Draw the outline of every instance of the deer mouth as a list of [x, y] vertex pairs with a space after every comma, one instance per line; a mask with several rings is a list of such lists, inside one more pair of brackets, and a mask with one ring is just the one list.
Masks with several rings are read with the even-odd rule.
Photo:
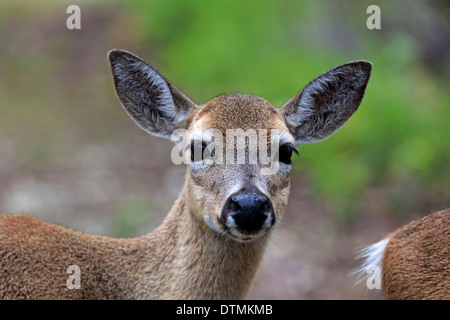
[[235, 240], [241, 242], [250, 242], [262, 237], [267, 236], [271, 228], [265, 228], [260, 231], [260, 232], [253, 234], [244, 234], [240, 232], [239, 232], [237, 228], [232, 228], [226, 227], [225, 231], [227, 235], [234, 239]]

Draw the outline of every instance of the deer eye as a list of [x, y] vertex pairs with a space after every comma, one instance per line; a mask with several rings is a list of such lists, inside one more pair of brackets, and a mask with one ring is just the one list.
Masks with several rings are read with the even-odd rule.
[[279, 161], [286, 164], [291, 164], [291, 158], [294, 151], [297, 155], [298, 153], [297, 149], [292, 145], [293, 144], [288, 143], [287, 144], [281, 145], [279, 149]]
[[207, 146], [206, 142], [202, 141], [199, 141], [191, 140], [191, 161], [194, 162], [200, 161], [211, 158], [215, 156], [215, 149], [209, 150], [211, 148]]

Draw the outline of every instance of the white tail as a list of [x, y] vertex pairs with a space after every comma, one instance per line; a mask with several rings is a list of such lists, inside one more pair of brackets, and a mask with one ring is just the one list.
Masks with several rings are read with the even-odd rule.
[[362, 251], [359, 257], [366, 259], [358, 272], [362, 281], [369, 267], [380, 267], [382, 298], [387, 299], [450, 299], [450, 208], [430, 215], [409, 224], [395, 231], [383, 240], [368, 247]]
[[[237, 299], [246, 297], [260, 262], [272, 228], [281, 218], [287, 205], [292, 154], [300, 144], [323, 140], [340, 128], [357, 109], [362, 99], [371, 71], [371, 63], [364, 61], [350, 62], [330, 70], [312, 81], [280, 109], [275, 108], [263, 98], [240, 94], [219, 96], [199, 107], [148, 64], [133, 54], [118, 49], [109, 53], [116, 92], [125, 110], [140, 127], [149, 133], [157, 136], [176, 139], [178, 149], [171, 154], [176, 157], [180, 152], [188, 154], [187, 174], [182, 192], [162, 224], [150, 234], [139, 238], [121, 239], [90, 235], [70, 230], [26, 216], [0, 215], [0, 298], [131, 299]], [[244, 163], [222, 162], [224, 155], [221, 151], [221, 138], [231, 138], [232, 144], [226, 148], [227, 161], [243, 149]], [[254, 150], [259, 150], [257, 162], [247, 160]], [[253, 133], [267, 132], [271, 135], [259, 135], [259, 142], [252, 141]], [[268, 174], [261, 173], [273, 164], [276, 169]], [[268, 155], [272, 160], [268, 163], [260, 160]], [[242, 140], [235, 132], [245, 132]]]

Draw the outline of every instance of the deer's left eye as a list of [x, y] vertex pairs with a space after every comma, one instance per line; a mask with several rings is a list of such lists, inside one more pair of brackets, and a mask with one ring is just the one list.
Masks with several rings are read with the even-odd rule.
[[291, 158], [294, 151], [297, 155], [298, 153], [298, 152], [296, 148], [291, 144], [287, 143], [288, 144], [281, 145], [279, 149], [279, 161], [286, 164], [291, 164]]

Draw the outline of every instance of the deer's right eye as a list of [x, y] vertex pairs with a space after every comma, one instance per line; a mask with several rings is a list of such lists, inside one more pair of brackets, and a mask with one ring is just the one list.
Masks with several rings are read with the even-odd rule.
[[191, 140], [191, 146], [190, 144], [191, 152], [191, 160], [192, 162], [196, 162], [208, 159], [213, 159], [215, 156], [215, 149], [213, 144], [212, 143], [208, 145], [207, 144], [207, 143], [203, 141], [199, 141]]
[[192, 140], [191, 143], [191, 161], [194, 162], [200, 161], [203, 160], [203, 153], [206, 148], [206, 144], [202, 142]]

